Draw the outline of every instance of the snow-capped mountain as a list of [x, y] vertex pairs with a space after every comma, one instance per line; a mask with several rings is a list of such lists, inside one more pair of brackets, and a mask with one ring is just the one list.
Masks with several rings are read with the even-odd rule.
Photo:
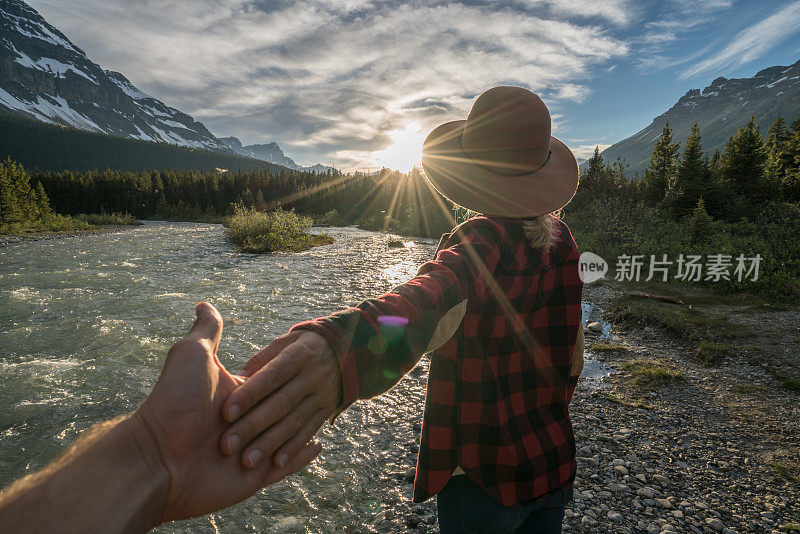
[[59, 124], [130, 138], [162, 142], [198, 148], [228, 151], [204, 126], [189, 116], [138, 90], [120, 73], [104, 70], [91, 60], [61, 32], [50, 24], [35, 10], [21, 0], [0, 0], [0, 111], [9, 111], [29, 116], [48, 123]]
[[797, 117], [800, 110], [800, 61], [790, 66], [776, 66], [764, 69], [751, 78], [733, 79], [719, 77], [703, 90], [691, 89], [676, 104], [663, 114], [655, 118], [650, 125], [632, 136], [611, 146], [601, 153], [604, 160], [610, 163], [621, 157], [630, 167], [630, 177], [637, 171], [641, 176], [648, 165], [653, 146], [667, 121], [673, 131], [673, 140], [683, 145], [695, 121], [700, 125], [703, 149], [710, 153], [717, 149], [722, 151], [729, 137], [735, 135], [738, 129], [746, 125], [753, 114], [758, 122], [763, 136], [779, 115], [790, 125]]
[[285, 155], [282, 150], [276, 142], [272, 142], [265, 144], [256, 144], [244, 146], [238, 138], [234, 137], [226, 137], [218, 139], [224, 145], [238, 154], [283, 166], [293, 169], [322, 173], [336, 169], [318, 164], [307, 167], [300, 166], [291, 158]]

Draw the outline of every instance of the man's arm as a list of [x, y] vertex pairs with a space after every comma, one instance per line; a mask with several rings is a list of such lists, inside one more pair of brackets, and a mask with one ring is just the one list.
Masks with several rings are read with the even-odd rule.
[[167, 471], [159, 460], [159, 452], [135, 415], [125, 417], [99, 424], [84, 433], [71, 448], [41, 471], [18, 481], [0, 494], [0, 524], [10, 532], [142, 532], [159, 523], [167, 497], [169, 478]]
[[19, 481], [0, 493], [0, 526], [10, 532], [102, 532], [106, 533], [143, 532], [162, 522], [202, 515], [231, 505], [248, 497], [264, 486], [277, 481], [309, 464], [321, 450], [318, 443], [307, 444], [280, 470], [268, 463], [254, 470], [244, 469], [238, 459], [224, 456], [219, 449], [219, 441], [227, 424], [220, 415], [223, 402], [243, 379], [229, 375], [216, 356], [222, 331], [222, 319], [210, 304], [200, 303], [197, 307], [197, 318], [190, 333], [171, 348], [158, 382], [144, 403], [131, 415], [93, 427], [65, 453], [40, 472]]

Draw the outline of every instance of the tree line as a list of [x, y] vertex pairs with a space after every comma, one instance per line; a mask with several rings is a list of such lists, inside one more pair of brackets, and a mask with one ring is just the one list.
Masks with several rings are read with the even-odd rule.
[[701, 129], [696, 123], [681, 148], [667, 123], [655, 144], [649, 164], [643, 176], [629, 176], [624, 160], [606, 162], [597, 148], [587, 163], [581, 177], [581, 184], [574, 200], [565, 210], [565, 217], [575, 234], [581, 249], [598, 253], [610, 262], [622, 255], [640, 254], [646, 258], [668, 256], [674, 259], [683, 254], [736, 256], [740, 254], [764, 257], [763, 270], [758, 281], [752, 284], [731, 280], [697, 282], [722, 292], [753, 291], [783, 300], [800, 300], [800, 243], [797, 238], [800, 233], [800, 120], [800, 115], [790, 126], [780, 117], [773, 123], [764, 140], [753, 117], [728, 140], [723, 150], [709, 154], [703, 151]]
[[315, 218], [319, 223], [341, 225], [358, 224], [365, 228], [416, 235], [437, 237], [451, 228], [454, 222], [453, 205], [430, 187], [418, 169], [408, 173], [393, 172], [385, 169], [375, 174], [355, 173], [349, 176], [333, 171], [318, 173], [284, 169], [278, 172], [263, 170], [216, 172], [162, 170], [135, 173], [110, 170], [102, 171], [74, 172], [52, 172], [32, 171], [31, 176], [32, 183], [40, 183], [57, 212], [69, 215], [85, 213], [127, 212], [141, 219], [195, 220], [218, 221], [233, 214], [237, 205], [265, 212], [280, 206]]

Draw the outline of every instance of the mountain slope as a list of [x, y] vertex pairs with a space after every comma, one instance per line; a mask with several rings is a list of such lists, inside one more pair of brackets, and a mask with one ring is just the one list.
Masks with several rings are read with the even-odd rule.
[[325, 166], [318, 164], [308, 167], [304, 167], [299, 165], [291, 158], [285, 155], [282, 150], [276, 142], [272, 142], [265, 144], [256, 144], [244, 146], [238, 138], [234, 137], [218, 138], [221, 143], [238, 154], [247, 157], [258, 159], [297, 170], [302, 170], [322, 173], [335, 170], [334, 168]]
[[87, 58], [86, 54], [57, 29], [45, 21], [41, 15], [21, 0], [0, 0], [0, 110], [14, 112], [46, 122], [135, 139], [163, 142], [197, 148], [228, 151], [203, 125], [189, 116], [138, 90], [120, 73], [104, 70]]
[[703, 90], [691, 89], [668, 111], [654, 119], [650, 125], [632, 136], [611, 146], [601, 153], [605, 161], [610, 163], [620, 157], [630, 166], [630, 177], [636, 172], [642, 175], [647, 166], [656, 140], [667, 121], [673, 130], [673, 139], [683, 145], [695, 121], [700, 125], [702, 135], [703, 149], [711, 153], [716, 149], [722, 150], [728, 139], [755, 114], [763, 135], [777, 117], [781, 116], [789, 124], [797, 117], [800, 110], [800, 61], [791, 66], [775, 66], [760, 71], [751, 78], [735, 79], [717, 78]]
[[286, 171], [284, 167], [226, 152], [192, 148], [178, 145], [124, 138], [60, 125], [45, 124], [38, 120], [16, 115], [7, 115], [0, 111], [0, 161], [10, 158], [29, 169], [82, 172], [95, 169], [101, 170], [110, 169], [137, 172], [156, 169], [192, 170], [211, 171], [218, 169], [222, 172], [240, 170], [268, 170], [275, 173]]

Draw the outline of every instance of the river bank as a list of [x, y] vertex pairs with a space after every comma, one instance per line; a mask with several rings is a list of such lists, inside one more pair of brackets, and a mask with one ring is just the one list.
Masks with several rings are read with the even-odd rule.
[[64, 239], [75, 237], [88, 236], [97, 234], [110, 233], [116, 232], [137, 227], [135, 225], [111, 225], [79, 230], [63, 231], [50, 231], [34, 232], [18, 234], [4, 234], [0, 235], [0, 247], [5, 247], [14, 244], [47, 240]]

